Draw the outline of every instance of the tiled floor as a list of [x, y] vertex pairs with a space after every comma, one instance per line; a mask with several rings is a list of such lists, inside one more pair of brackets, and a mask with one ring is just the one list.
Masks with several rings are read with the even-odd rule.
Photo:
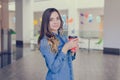
[[[103, 51], [95, 51], [91, 50], [88, 54], [88, 51], [86, 50], [80, 50], [77, 54], [76, 60], [73, 61], [74, 77], [75, 79], [73, 80], [120, 80], [120, 56], [114, 55], [106, 55], [101, 52]], [[43, 58], [38, 50], [32, 51], [28, 48], [25, 48], [23, 51], [23, 56], [22, 58], [15, 61], [10, 65], [7, 66], [2, 69], [0, 69], [0, 80], [45, 80], [45, 76], [47, 69], [44, 63], [44, 59]]]

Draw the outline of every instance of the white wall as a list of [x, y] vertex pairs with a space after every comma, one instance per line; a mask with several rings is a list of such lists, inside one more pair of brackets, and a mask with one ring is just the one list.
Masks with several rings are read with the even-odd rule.
[[32, 5], [33, 1], [34, 0], [32, 0], [28, 2], [27, 0], [22, 0], [24, 1], [23, 4], [24, 2], [23, 6], [24, 4], [23, 11], [23, 42], [25, 43], [29, 43], [32, 38], [33, 38], [34, 34], [33, 29], [34, 31], [33, 18], [34, 20], [33, 16], [34, 18], [33, 11], [33, 3]]
[[7, 5], [10, 5], [8, 7], [10, 11], [15, 11], [15, 2], [11, 2]]

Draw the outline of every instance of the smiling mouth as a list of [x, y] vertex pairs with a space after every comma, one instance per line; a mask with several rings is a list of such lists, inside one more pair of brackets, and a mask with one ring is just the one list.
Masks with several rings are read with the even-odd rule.
[[58, 27], [58, 25], [54, 25], [53, 27]]

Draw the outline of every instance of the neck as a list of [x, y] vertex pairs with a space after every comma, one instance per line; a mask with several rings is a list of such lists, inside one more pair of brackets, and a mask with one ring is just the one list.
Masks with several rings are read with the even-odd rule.
[[58, 31], [52, 31], [53, 33], [58, 34]]

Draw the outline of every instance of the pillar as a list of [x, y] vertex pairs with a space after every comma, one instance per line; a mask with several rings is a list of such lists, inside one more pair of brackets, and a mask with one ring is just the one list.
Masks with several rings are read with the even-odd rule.
[[16, 0], [16, 5], [15, 3], [16, 9], [16, 13], [15, 11], [16, 15], [16, 46], [18, 47], [22, 47], [23, 45], [23, 43], [29, 43], [31, 39], [32, 37], [33, 39], [33, 33], [34, 29], [33, 24], [33, 0]]

